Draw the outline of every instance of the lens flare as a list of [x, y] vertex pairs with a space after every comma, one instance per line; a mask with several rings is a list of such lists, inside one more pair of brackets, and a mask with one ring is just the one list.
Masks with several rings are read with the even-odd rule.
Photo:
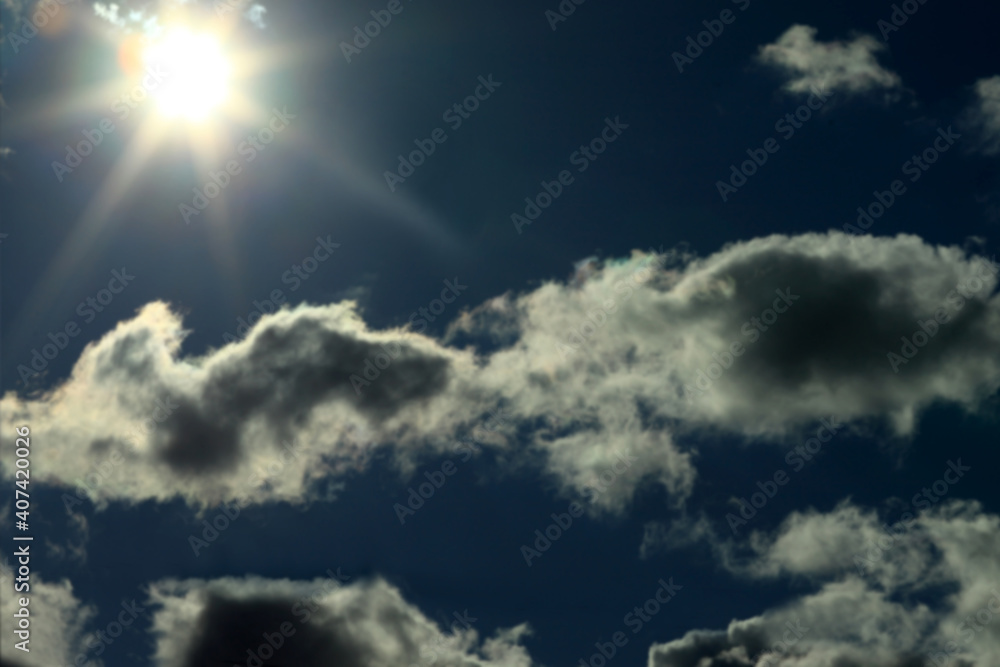
[[167, 117], [199, 121], [205, 120], [211, 112], [224, 103], [228, 95], [230, 66], [217, 39], [210, 35], [193, 33], [185, 29], [176, 29], [150, 45], [145, 52], [145, 62], [150, 78], [150, 93], [156, 99], [160, 111]]

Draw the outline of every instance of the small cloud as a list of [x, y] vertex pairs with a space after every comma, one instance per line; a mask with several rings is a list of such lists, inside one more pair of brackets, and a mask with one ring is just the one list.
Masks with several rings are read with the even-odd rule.
[[119, 6], [113, 3], [109, 4], [99, 3], [94, 3], [94, 9], [95, 15], [116, 26], [121, 27], [125, 27], [126, 21], [119, 13]]
[[975, 101], [967, 111], [968, 123], [979, 136], [980, 144], [976, 149], [987, 155], [995, 155], [1000, 154], [1000, 75], [978, 80], [974, 85]]
[[267, 28], [264, 22], [264, 18], [268, 10], [262, 5], [258, 4], [253, 4], [244, 15], [253, 25], [259, 29]]
[[[153, 8], [148, 0], [119, 0], [115, 2], [94, 2], [93, 7], [95, 15], [112, 25], [126, 32], [137, 31], [152, 36], [157, 34], [161, 29], [160, 18], [171, 16], [174, 11], [193, 4], [188, 0], [164, 0]], [[209, 12], [211, 16], [224, 16], [234, 11], [239, 12], [244, 19], [259, 29], [267, 27], [264, 21], [267, 10], [262, 4], [246, 0], [205, 0], [200, 5]]]
[[783, 70], [789, 77], [783, 88], [790, 93], [808, 94], [815, 89], [826, 91], [836, 90], [854, 94], [866, 93], [878, 89], [893, 90], [901, 88], [901, 81], [898, 75], [884, 68], [877, 62], [875, 54], [884, 49], [884, 45], [870, 35], [857, 35], [850, 41], [819, 42], [815, 38], [817, 28], [804, 25], [793, 25], [775, 43], [762, 46], [757, 57], [759, 61]]
[[718, 541], [713, 529], [707, 518], [703, 516], [696, 519], [683, 515], [669, 525], [656, 521], [645, 524], [643, 537], [639, 553], [640, 559], [645, 560], [660, 553], [672, 551], [689, 547], [703, 541], [710, 543]]

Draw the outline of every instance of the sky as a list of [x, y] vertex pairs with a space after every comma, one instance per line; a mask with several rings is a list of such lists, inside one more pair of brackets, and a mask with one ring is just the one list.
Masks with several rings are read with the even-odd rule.
[[995, 36], [1000, 8], [974, 2], [764, 3], [754, 0], [614, 4], [606, 1], [242, 0], [1, 0], [0, 38], [0, 666], [13, 667], [994, 667], [1000, 663], [1000, 393], [1000, 55]]

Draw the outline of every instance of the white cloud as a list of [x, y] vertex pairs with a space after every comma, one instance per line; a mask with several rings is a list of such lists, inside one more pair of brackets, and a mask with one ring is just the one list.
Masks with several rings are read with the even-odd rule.
[[[401, 331], [379, 334], [369, 333], [349, 302], [323, 307], [304, 306], [265, 318], [244, 342], [229, 345], [202, 358], [178, 358], [178, 348], [185, 334], [180, 318], [160, 302], [148, 305], [136, 316], [85, 349], [68, 380], [40, 400], [21, 400], [11, 394], [3, 399], [4, 419], [27, 420], [35, 437], [68, 438], [62, 459], [36, 465], [36, 476], [73, 487], [88, 481], [97, 500], [183, 497], [195, 504], [209, 505], [257, 492], [256, 501], [301, 501], [313, 485], [354, 465], [371, 442], [357, 442], [358, 429], [367, 429], [370, 439], [398, 444], [401, 464], [408, 447], [460, 420], [444, 408], [429, 414], [420, 407], [443, 390], [458, 368], [471, 364], [471, 356], [439, 348], [430, 339]], [[351, 382], [352, 374], [363, 374], [367, 360], [379, 360], [383, 343], [401, 352], [359, 396]], [[473, 396], [454, 408], [469, 410], [461, 416], [472, 422], [479, 416]], [[256, 472], [262, 472], [264, 482], [249, 481]], [[461, 379], [451, 383], [451, 389], [461, 391]], [[290, 445], [291, 457], [280, 444]]]
[[245, 13], [245, 17], [256, 27], [260, 29], [266, 28], [266, 23], [263, 21], [267, 13], [267, 9], [263, 5], [255, 3], [250, 6]]
[[[691, 493], [696, 477], [693, 455], [696, 437], [714, 431], [778, 440], [797, 436], [817, 420], [835, 415], [840, 421], [886, 420], [899, 436], [914, 433], [921, 410], [941, 400], [974, 410], [1000, 387], [1000, 297], [993, 294], [997, 276], [958, 247], [932, 247], [914, 236], [850, 238], [836, 232], [789, 237], [777, 235], [734, 244], [702, 260], [680, 253], [635, 253], [630, 259], [605, 262], [574, 283], [550, 282], [530, 292], [495, 299], [460, 317], [447, 340], [482, 341], [489, 352], [458, 348], [404, 329], [369, 331], [352, 302], [287, 309], [261, 319], [247, 338], [197, 358], [178, 355], [185, 332], [180, 317], [164, 304], [152, 304], [84, 350], [69, 379], [42, 396], [26, 398], [9, 393], [0, 403], [4, 428], [29, 422], [33, 434], [61, 449], [35, 465], [41, 479], [74, 487], [86, 473], [100, 478], [93, 495], [100, 501], [183, 498], [203, 507], [250, 492], [249, 476], [271, 466], [256, 500], [297, 502], [326, 497], [321, 487], [358, 463], [368, 451], [354, 435], [365, 428], [365, 446], [377, 443], [407, 475], [424, 455], [453, 451], [460, 439], [500, 408], [508, 417], [496, 431], [476, 435], [513, 464], [540, 460], [568, 496], [604, 487], [592, 507], [621, 512], [641, 484], [662, 484], [678, 505]], [[967, 294], [926, 344], [895, 373], [887, 359], [956, 293], [957, 285]], [[279, 465], [281, 442], [294, 443], [297, 457]], [[0, 460], [4, 475], [12, 475], [10, 452]], [[734, 342], [743, 345], [740, 356], [730, 355]], [[357, 382], [369, 367], [370, 385]]]
[[[966, 667], [989, 667], [1000, 663], [1000, 560], [1000, 517], [984, 513], [978, 502], [950, 501], [902, 522], [892, 522], [896, 537], [891, 537], [876, 514], [845, 502], [830, 513], [793, 513], [773, 535], [755, 533], [750, 540], [755, 557], [727, 567], [746, 578], [806, 577], [818, 584], [818, 590], [748, 620], [732, 622], [725, 631], [694, 631], [677, 640], [651, 646], [649, 667], [714, 667], [768, 664], [778, 667], [876, 666], [903, 667], [942, 664]], [[799, 637], [785, 633], [789, 622], [808, 629]], [[768, 650], [769, 664], [749, 660]]]
[[240, 16], [258, 29], [267, 28], [264, 20], [267, 10], [263, 4], [249, 0], [163, 0], [159, 2], [152, 2], [148, 0], [117, 0], [113, 2], [94, 2], [92, 6], [95, 16], [124, 31], [139, 30], [150, 35], [156, 34], [161, 28], [161, 18], [193, 9], [201, 9], [210, 18], [224, 17], [235, 12], [234, 16]]
[[127, 22], [126, 18], [120, 14], [120, 6], [115, 3], [108, 3], [96, 2], [93, 6], [94, 12], [96, 16], [118, 27], [125, 27]]
[[20, 650], [14, 645], [21, 640], [14, 635], [17, 620], [13, 614], [20, 609], [19, 599], [23, 596], [14, 590], [15, 571], [19, 564], [17, 556], [10, 561], [4, 556], [0, 565], [0, 587], [5, 592], [0, 598], [0, 661], [12, 667], [49, 667], [72, 664], [79, 653], [85, 651], [83, 628], [96, 614], [96, 608], [84, 604], [74, 596], [72, 584], [67, 580], [55, 583], [44, 580], [36, 569], [37, 554], [31, 554], [36, 556], [30, 575], [30, 591], [22, 593], [30, 598], [29, 612], [30, 632], [29, 653]]
[[787, 74], [786, 90], [793, 93], [809, 94], [815, 89], [822, 91], [841, 91], [849, 93], [864, 93], [875, 90], [896, 90], [902, 86], [899, 76], [879, 65], [875, 55], [886, 47], [870, 35], [859, 35], [848, 41], [819, 42], [815, 38], [817, 28], [804, 25], [792, 25], [775, 43], [762, 46], [757, 58], [763, 63], [777, 67]]

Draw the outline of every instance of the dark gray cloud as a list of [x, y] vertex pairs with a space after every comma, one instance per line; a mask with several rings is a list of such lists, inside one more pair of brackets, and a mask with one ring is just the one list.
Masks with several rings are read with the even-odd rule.
[[[943, 368], [962, 363], [971, 356], [993, 358], [1000, 356], [1000, 337], [996, 336], [997, 308], [986, 299], [992, 290], [983, 286], [976, 295], [956, 310], [947, 299], [966, 278], [958, 266], [938, 265], [934, 281], [921, 293], [909, 286], [924, 282], [918, 272], [927, 270], [925, 264], [873, 266], [841, 256], [813, 258], [788, 250], [772, 250], [734, 262], [715, 274], [732, 285], [725, 325], [748, 349], [723, 380], [757, 395], [757, 402], [786, 401], [789, 395], [818, 385], [853, 386], [872, 413], [888, 412], [900, 407], [900, 386], [933, 382]], [[891, 352], [899, 354], [903, 339], [920, 330], [919, 321], [931, 321], [936, 334], [918, 354], [899, 366], [901, 373], [895, 373], [887, 355]], [[773, 325], [756, 327], [760, 336], [752, 343], [743, 333], [743, 324], [779, 302], [781, 292], [795, 299]], [[690, 307], [692, 320], [720, 318], [714, 303], [696, 303]], [[948, 309], [949, 320], [943, 324], [934, 323], [934, 313], [940, 306]], [[767, 275], [754, 279], [763, 266], [768, 268]]]
[[[180, 406], [161, 428], [159, 454], [173, 469], [198, 475], [235, 468], [241, 456], [239, 444], [243, 427], [252, 419], [263, 421], [279, 441], [292, 438], [295, 430], [303, 426], [316, 406], [333, 402], [344, 402], [375, 422], [390, 418], [405, 406], [416, 405], [441, 393], [447, 387], [449, 361], [446, 357], [428, 355], [405, 343], [389, 339], [378, 343], [360, 338], [355, 334], [330, 329], [322, 318], [303, 310], [292, 321], [267, 323], [257, 327], [240, 354], [229, 355], [211, 367], [196, 399], [178, 398]], [[386, 354], [383, 347], [397, 354], [386, 369], [379, 369], [379, 378], [364, 385], [352, 383], [352, 376], [362, 377], [366, 365]]]
[[249, 576], [244, 579], [228, 578], [209, 581], [193, 580], [156, 582], [151, 587], [150, 603], [155, 607], [153, 630], [157, 638], [156, 658], [160, 667], [192, 667], [244, 665], [254, 657], [269, 665], [304, 667], [372, 667], [376, 665], [411, 665], [449, 667], [529, 667], [533, 663], [519, 641], [528, 631], [525, 625], [499, 631], [482, 640], [475, 613], [457, 609], [449, 628], [441, 628], [402, 598], [398, 590], [380, 579], [343, 584], [332, 578], [309, 581], [269, 580]]
[[[195, 623], [195, 633], [191, 640], [184, 661], [185, 667], [202, 667], [209, 665], [247, 664], [251, 655], [263, 645], [271, 645], [274, 655], [263, 661], [269, 665], [294, 665], [298, 667], [323, 667], [328, 664], [346, 667], [363, 667], [372, 664], [364, 646], [347, 634], [330, 619], [304, 624], [291, 612], [297, 601], [293, 598], [265, 598], [234, 600], [213, 593], [208, 598]], [[398, 632], [397, 628], [386, 627], [387, 632]], [[288, 630], [285, 635], [281, 630], [283, 625]], [[275, 650], [273, 645], [281, 643]]]

